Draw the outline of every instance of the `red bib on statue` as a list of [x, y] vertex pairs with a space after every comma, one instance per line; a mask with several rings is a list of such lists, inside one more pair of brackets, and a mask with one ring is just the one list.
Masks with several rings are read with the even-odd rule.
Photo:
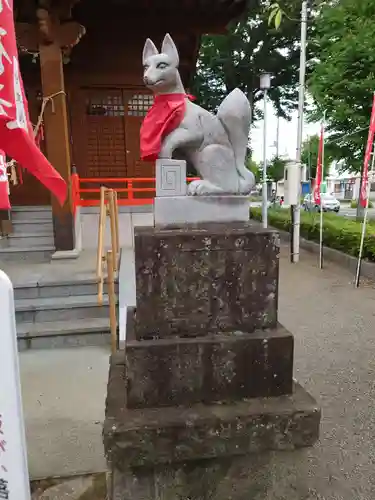
[[181, 93], [182, 94], [165, 94], [156, 96], [153, 105], [148, 112], [142, 124], [140, 132], [140, 141], [141, 159], [145, 161], [154, 161], [158, 158], [161, 148], [163, 139], [179, 126], [184, 118], [186, 106], [186, 98], [191, 97]]

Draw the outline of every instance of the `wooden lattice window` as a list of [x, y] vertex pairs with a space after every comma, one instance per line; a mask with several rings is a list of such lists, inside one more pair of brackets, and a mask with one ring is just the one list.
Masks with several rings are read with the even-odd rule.
[[134, 94], [128, 102], [128, 116], [137, 116], [139, 117], [144, 116], [148, 113], [147, 112], [153, 103], [153, 96], [149, 94]]
[[124, 116], [125, 112], [125, 109], [122, 97], [121, 95], [117, 95], [97, 96], [94, 95], [87, 99], [86, 104], [87, 115], [114, 117]]

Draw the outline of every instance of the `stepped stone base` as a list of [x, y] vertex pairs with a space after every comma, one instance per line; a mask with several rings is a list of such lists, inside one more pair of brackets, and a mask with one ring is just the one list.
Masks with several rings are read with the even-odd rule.
[[319, 435], [320, 411], [314, 399], [293, 380], [293, 336], [277, 320], [279, 241], [277, 233], [262, 229], [258, 224], [233, 222], [226, 224], [203, 224], [161, 228], [139, 228], [135, 231], [136, 309], [128, 312], [127, 347], [111, 358], [103, 438], [106, 455], [110, 471], [109, 500], [273, 500], [279, 499], [300, 500], [306, 496], [295, 492], [292, 485], [285, 487], [286, 496], [278, 496], [274, 474], [283, 474], [288, 478], [290, 461], [287, 466], [283, 459], [285, 453], [313, 445]]
[[[248, 469], [261, 462], [263, 479], [267, 479], [268, 452], [293, 450], [314, 444], [319, 435], [320, 411], [315, 402], [298, 384], [294, 385], [292, 394], [268, 398], [254, 398], [227, 404], [196, 404], [189, 407], [182, 407], [127, 409], [125, 396], [123, 353], [112, 359], [109, 380], [104, 438], [105, 450], [112, 474], [112, 499], [128, 500], [138, 498], [145, 500], [179, 498], [198, 500], [209, 498], [220, 500], [254, 498], [248, 495], [252, 488], [258, 487], [256, 477], [237, 477], [234, 456], [249, 455], [241, 461]], [[217, 488], [224, 480], [231, 485], [238, 482], [236, 496], [223, 497], [219, 492], [214, 496], [207, 496], [210, 480], [215, 481], [211, 487]], [[161, 480], [160, 489], [153, 487]], [[195, 478], [191, 483], [190, 475]]]

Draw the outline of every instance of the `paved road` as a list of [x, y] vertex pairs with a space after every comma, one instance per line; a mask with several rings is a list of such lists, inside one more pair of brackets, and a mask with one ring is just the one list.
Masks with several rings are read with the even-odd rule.
[[[355, 219], [356, 215], [356, 209], [352, 209], [348, 204], [341, 204], [341, 208], [339, 213], [336, 215], [341, 216], [350, 219]], [[368, 210], [368, 217], [371, 219], [375, 219], [375, 208], [372, 208]], [[262, 206], [261, 202], [251, 202], [250, 205], [252, 207], [260, 207]], [[284, 205], [283, 208], [287, 209], [290, 206]], [[271, 203], [269, 203], [269, 208], [271, 205]]]
[[[348, 206], [342, 205], [341, 204], [341, 209], [339, 213], [339, 215], [340, 215], [347, 218], [351, 218], [351, 219], [356, 217], [356, 209], [353, 209]], [[370, 208], [372, 209], [368, 209], [368, 217], [371, 219], [375, 219], [375, 208]]]
[[288, 478], [281, 480], [266, 499], [311, 500], [373, 500], [375, 496], [375, 439], [375, 358], [374, 313], [375, 285], [369, 283], [356, 291], [352, 285], [352, 274], [329, 262], [323, 272], [317, 268], [317, 257], [302, 251], [300, 264], [290, 264], [288, 260], [288, 248], [284, 247], [282, 253], [280, 279], [280, 321], [295, 334], [295, 376], [318, 400], [322, 408], [321, 440], [314, 448], [302, 453], [297, 467], [297, 454], [287, 454], [285, 461], [292, 460], [294, 465], [288, 468]]
[[109, 360], [109, 349], [98, 347], [82, 347], [77, 348], [24, 351], [20, 353], [20, 363], [23, 401], [26, 429], [30, 478], [35, 479], [49, 477], [67, 476], [106, 471], [106, 465], [102, 441], [102, 433], [107, 385]]

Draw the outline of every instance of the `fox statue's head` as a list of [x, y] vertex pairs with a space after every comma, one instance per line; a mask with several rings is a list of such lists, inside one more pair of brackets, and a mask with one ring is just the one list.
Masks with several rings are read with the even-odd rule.
[[168, 33], [163, 40], [162, 49], [160, 53], [150, 38], [146, 40], [143, 52], [143, 64], [144, 72], [143, 77], [145, 85], [155, 94], [180, 93], [184, 93], [184, 89], [181, 80], [178, 68], [179, 64], [179, 57], [177, 49], [170, 35]]

